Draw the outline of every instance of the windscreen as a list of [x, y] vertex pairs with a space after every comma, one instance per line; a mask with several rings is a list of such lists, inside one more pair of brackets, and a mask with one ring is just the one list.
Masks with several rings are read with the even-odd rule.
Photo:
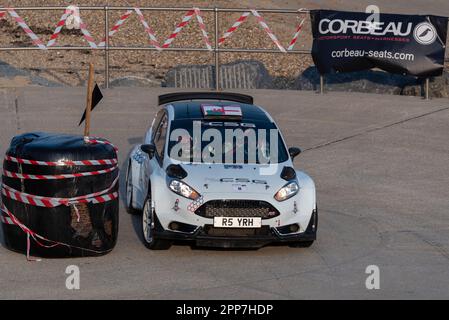
[[267, 121], [239, 121], [237, 122], [227, 121], [192, 120], [174, 120], [171, 124], [168, 148], [168, 155], [173, 159], [183, 162], [208, 163], [253, 164], [271, 164], [283, 162], [288, 160], [288, 155], [281, 137], [275, 124]]

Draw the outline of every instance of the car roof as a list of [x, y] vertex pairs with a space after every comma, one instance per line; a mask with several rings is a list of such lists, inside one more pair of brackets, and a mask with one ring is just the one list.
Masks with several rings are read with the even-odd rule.
[[203, 114], [201, 107], [202, 105], [225, 106], [239, 106], [242, 111], [242, 117], [241, 121], [246, 121], [250, 120], [255, 121], [267, 121], [271, 122], [265, 111], [261, 108], [255, 105], [235, 102], [229, 101], [205, 100], [199, 101], [186, 101], [170, 103], [174, 109], [174, 120], [184, 120], [189, 119], [196, 120], [200, 120], [204, 119]]

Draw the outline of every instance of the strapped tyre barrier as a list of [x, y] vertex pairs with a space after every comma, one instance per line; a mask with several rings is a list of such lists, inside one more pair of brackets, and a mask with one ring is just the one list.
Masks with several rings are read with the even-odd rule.
[[101, 255], [112, 251], [117, 241], [119, 215], [117, 149], [106, 140], [89, 138], [85, 139], [81, 136], [46, 133], [26, 133], [13, 138], [3, 163], [1, 220], [6, 247], [17, 252], [26, 252], [28, 259], [30, 254], [43, 257], [73, 257]]

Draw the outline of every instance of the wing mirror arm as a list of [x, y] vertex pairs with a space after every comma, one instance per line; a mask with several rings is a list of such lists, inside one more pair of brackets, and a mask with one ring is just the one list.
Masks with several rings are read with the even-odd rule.
[[290, 156], [292, 160], [302, 152], [302, 150], [300, 148], [296, 147], [290, 147], [288, 150]]

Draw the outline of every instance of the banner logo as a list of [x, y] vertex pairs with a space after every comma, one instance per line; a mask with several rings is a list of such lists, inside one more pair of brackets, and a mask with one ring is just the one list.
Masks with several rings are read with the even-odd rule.
[[417, 42], [423, 45], [429, 45], [435, 42], [435, 41], [437, 37], [437, 33], [435, 28], [432, 24], [427, 22], [425, 22], [418, 24], [415, 28], [414, 33], [414, 37]]
[[329, 33], [334, 34], [346, 34], [350, 32], [357, 35], [364, 35], [383, 36], [387, 35], [402, 36], [404, 37], [410, 34], [412, 27], [412, 23], [406, 23], [398, 22], [400, 23], [391, 22], [387, 23], [383, 22], [372, 22], [364, 20], [335, 19], [334, 19], [332, 20], [326, 18], [319, 21], [319, 32], [324, 35]]

